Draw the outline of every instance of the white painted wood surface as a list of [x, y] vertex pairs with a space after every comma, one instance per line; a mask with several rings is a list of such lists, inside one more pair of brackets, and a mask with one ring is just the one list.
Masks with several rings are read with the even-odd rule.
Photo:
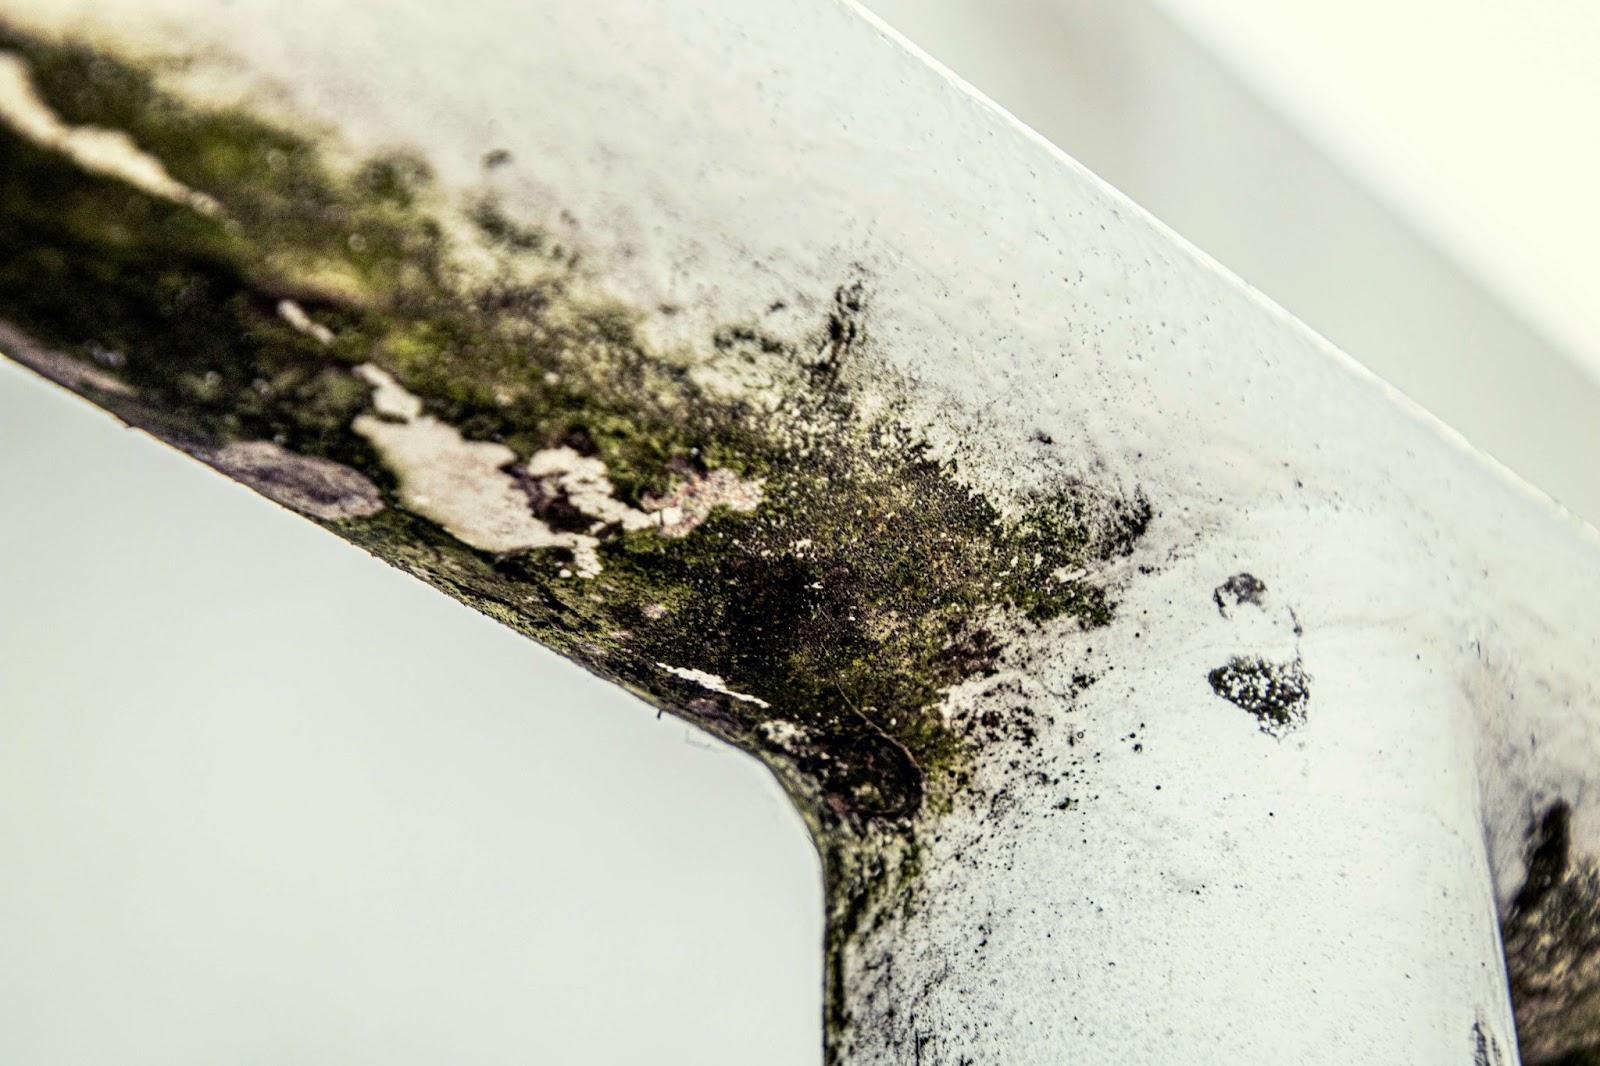
[[[283, 106], [330, 121], [358, 150], [397, 142], [422, 147], [447, 181], [467, 182], [485, 151], [505, 147], [521, 160], [507, 203], [583, 243], [618, 296], [683, 307], [656, 341], [687, 344], [712, 322], [750, 318], [780, 300], [806, 314], [844, 277], [861, 276], [872, 291], [872, 356], [885, 374], [914, 382], [912, 419], [993, 499], [1018, 499], [1050, 478], [1069, 475], [1144, 493], [1157, 515], [1134, 556], [1106, 571], [1122, 605], [1110, 628], [1012, 634], [1001, 676], [950, 693], [949, 714], [1014, 713], [1018, 694], [1054, 714], [1029, 748], [990, 748], [974, 798], [931, 824], [919, 905], [853, 945], [847, 961], [855, 1024], [837, 1049], [848, 1062], [1344, 1062], [1467, 1063], [1480, 1032], [1511, 1062], [1513, 1035], [1495, 921], [1520, 883], [1528, 820], [1557, 795], [1572, 803], [1579, 854], [1597, 854], [1595, 794], [1586, 788], [1600, 717], [1592, 667], [1600, 636], [1600, 538], [1469, 451], [1444, 429], [1012, 120], [920, 60], [851, 8], [827, 3], [509, 4], [468, 8], [250, 0], [204, 8], [167, 0], [80, 0], [46, 5], [41, 15], [68, 22], [83, 11], [120, 39], [176, 39], [249, 56], [254, 72], [284, 89]], [[1299, 662], [1312, 680], [1305, 724], [1279, 737], [1212, 691], [1206, 675], [1236, 655]], [[1263, 602], [1221, 610], [1213, 590], [1244, 571], [1266, 584]], [[1098, 676], [1071, 711], [1063, 695], [1081, 669]]]

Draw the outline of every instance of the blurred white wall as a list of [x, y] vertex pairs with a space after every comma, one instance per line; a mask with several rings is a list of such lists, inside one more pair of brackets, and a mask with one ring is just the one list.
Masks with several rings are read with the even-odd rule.
[[1600, 374], [1600, 267], [1593, 250], [1600, 241], [1600, 133], [1591, 116], [1600, 100], [1600, 64], [1594, 61], [1600, 37], [1600, 6], [1586, 0], [1545, 0], [1533, 5], [1500, 0], [1351, 0], [1156, 0], [1166, 11], [1268, 101], [1416, 226], [1546, 332], [1593, 374]]
[[19, 1066], [321, 1066], [550, 1063], [815, 1066], [819, 1059], [821, 874], [801, 822], [762, 767], [291, 514], [0, 358], [0, 994], [0, 1063]]

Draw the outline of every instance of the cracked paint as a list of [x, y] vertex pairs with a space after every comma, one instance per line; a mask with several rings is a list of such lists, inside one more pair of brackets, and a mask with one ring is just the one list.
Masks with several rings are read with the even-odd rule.
[[573, 553], [578, 574], [585, 578], [597, 576], [601, 568], [593, 536], [555, 531], [530, 512], [526, 496], [506, 469], [516, 461], [516, 453], [499, 443], [466, 440], [457, 429], [423, 411], [422, 402], [381, 369], [365, 364], [358, 371], [374, 387], [373, 404], [379, 415], [358, 415], [351, 428], [372, 443], [400, 480], [400, 497], [406, 507], [439, 523], [456, 538], [479, 550], [500, 553], [532, 549], [567, 548]]

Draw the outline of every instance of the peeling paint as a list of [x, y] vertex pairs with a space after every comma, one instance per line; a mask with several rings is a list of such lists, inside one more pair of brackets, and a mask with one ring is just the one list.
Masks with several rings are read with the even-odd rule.
[[780, 748], [786, 749], [792, 746], [803, 742], [805, 737], [805, 730], [791, 722], [779, 719], [774, 719], [763, 723], [761, 728], [768, 740]]
[[423, 412], [423, 403], [382, 370], [367, 364], [358, 369], [363, 378], [374, 385], [373, 404], [379, 415], [358, 415], [351, 428], [372, 442], [400, 480], [400, 495], [407, 508], [438, 522], [455, 537], [479, 550], [500, 553], [531, 549], [566, 548], [573, 552], [579, 576], [593, 577], [601, 571], [593, 536], [555, 531], [530, 511], [526, 497], [507, 468], [517, 460], [514, 451], [499, 443], [466, 440], [457, 429]]
[[313, 338], [323, 345], [333, 345], [335, 338], [332, 330], [312, 320], [298, 303], [289, 299], [279, 300], [276, 308], [278, 315], [294, 329]]
[[25, 61], [15, 54], [0, 51], [0, 121], [39, 146], [65, 154], [84, 169], [122, 180], [151, 194], [179, 203], [205, 214], [216, 214], [220, 208], [213, 198], [193, 190], [172, 178], [160, 160], [141, 150], [125, 131], [66, 125], [36, 93]]
[[650, 516], [616, 499], [614, 487], [608, 477], [605, 463], [597, 458], [579, 455], [573, 448], [563, 446], [534, 453], [525, 466], [526, 475], [534, 479], [552, 479], [560, 495], [575, 509], [594, 520], [596, 528], [614, 523], [625, 530], [647, 529], [656, 524]]
[[719, 507], [725, 507], [732, 511], [747, 513], [754, 511], [761, 503], [764, 496], [760, 480], [743, 481], [732, 471], [719, 468], [702, 473], [690, 470], [683, 480], [666, 493], [646, 495], [642, 503], [644, 509], [658, 516], [660, 534], [671, 537], [685, 537], [704, 522]]
[[367, 362], [357, 367], [356, 374], [373, 387], [372, 406], [379, 416], [403, 423], [409, 423], [422, 417], [424, 408], [421, 399], [404, 389], [391, 374]]
[[36, 343], [8, 324], [0, 322], [0, 351], [57, 383], [75, 390], [87, 390], [129, 397], [136, 396], [137, 390], [119, 378], [62, 352]]
[[271, 441], [242, 441], [231, 443], [203, 458], [219, 470], [234, 477], [279, 503], [315, 518], [331, 521], [345, 521], [374, 516], [385, 507], [380, 492], [372, 482], [358, 471], [330, 460], [294, 453]]
[[728, 696], [733, 699], [769, 710], [772, 704], [762, 699], [748, 694], [737, 692], [729, 688], [721, 677], [703, 670], [673, 666], [658, 662], [657, 666], [668, 673], [701, 686], [706, 689]]

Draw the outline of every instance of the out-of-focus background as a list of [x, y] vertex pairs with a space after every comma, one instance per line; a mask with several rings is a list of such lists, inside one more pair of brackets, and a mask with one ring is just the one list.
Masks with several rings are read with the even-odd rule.
[[[0, 1062], [47, 1064], [670, 1063], [815, 1066], [819, 1059], [821, 898], [815, 855], [778, 790], [756, 766], [284, 512], [0, 360], [0, 1035]], [[1527, 479], [1593, 522], [1600, 521], [1600, 266], [1599, 63], [1600, 7], [1578, 0], [1343, 0], [872, 0], [878, 16]]]
[[937, 59], [1528, 481], [1598, 525], [1600, 513], [1600, 154], [1600, 5], [1574, 0], [1521, 4], [1506, 0], [1079, 0], [868, 0], [867, 6]]

